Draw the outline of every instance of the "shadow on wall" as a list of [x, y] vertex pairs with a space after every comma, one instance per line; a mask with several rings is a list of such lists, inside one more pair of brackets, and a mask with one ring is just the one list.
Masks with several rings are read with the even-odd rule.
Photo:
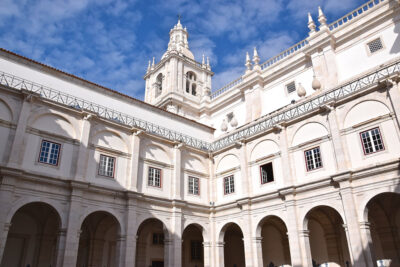
[[[396, 38], [393, 45], [390, 49], [390, 53], [393, 54], [399, 53], [400, 51], [400, 23], [398, 20], [396, 24], [395, 18], [393, 18], [393, 22], [395, 23], [394, 32], [396, 34]], [[398, 1], [393, 1], [389, 4], [391, 5], [390, 7], [394, 9], [395, 8], [399, 8], [399, 3], [396, 2]]]
[[[393, 186], [391, 192], [386, 192], [378, 194], [369, 201], [364, 211], [364, 218], [359, 218], [367, 223], [363, 226], [364, 230], [364, 234], [368, 240], [368, 243], [366, 249], [371, 251], [372, 261], [377, 264], [377, 267], [400, 267], [400, 185], [398, 184]], [[354, 262], [365, 262], [366, 260], [364, 255], [354, 255]]]

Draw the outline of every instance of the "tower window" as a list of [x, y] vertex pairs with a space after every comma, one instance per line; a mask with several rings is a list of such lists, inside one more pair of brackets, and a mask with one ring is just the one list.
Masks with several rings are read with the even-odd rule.
[[149, 167], [148, 170], [148, 185], [150, 186], [157, 187], [161, 187], [161, 169], [156, 168], [152, 167]]
[[365, 155], [371, 154], [376, 152], [384, 150], [384, 147], [379, 128], [375, 128], [360, 133], [361, 141], [362, 141], [363, 149]]
[[115, 158], [113, 157], [108, 156], [100, 154], [100, 160], [99, 165], [98, 174], [102, 176], [113, 177], [114, 177], [115, 163]]
[[190, 71], [186, 73], [186, 93], [192, 94], [192, 95], [196, 96], [196, 89], [197, 85], [196, 80], [196, 75], [192, 72]]
[[231, 175], [224, 178], [224, 194], [229, 194], [234, 193], [235, 189], [234, 184], [234, 177], [235, 176]]
[[307, 171], [309, 171], [323, 167], [322, 166], [322, 161], [321, 156], [320, 149], [321, 148], [317, 147], [312, 149], [304, 151], [305, 155]]
[[60, 149], [61, 145], [57, 143], [52, 142], [45, 140], [43, 140], [41, 144], [40, 154], [39, 157], [38, 162], [56, 166], [58, 165]]
[[275, 181], [274, 180], [273, 169], [272, 162], [265, 164], [261, 166], [260, 165], [261, 180], [261, 184], [264, 184]]

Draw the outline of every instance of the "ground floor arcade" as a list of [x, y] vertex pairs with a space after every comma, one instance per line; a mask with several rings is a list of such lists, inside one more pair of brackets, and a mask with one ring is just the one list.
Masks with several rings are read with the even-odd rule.
[[[364, 205], [354, 205], [355, 194], [350, 190], [344, 190], [323, 200], [314, 199], [306, 203], [286, 200], [284, 208], [267, 207], [263, 210], [258, 209], [250, 210], [243, 207], [239, 213], [219, 216], [215, 213], [201, 214], [190, 213], [181, 208], [175, 208], [171, 211], [151, 209], [151, 205], [142, 202], [133, 196], [126, 204], [88, 201], [80, 189], [70, 196], [68, 201], [47, 196], [30, 194], [16, 198], [12, 191], [1, 191], [3, 225], [0, 240], [0, 249], [1, 267], [16, 266], [27, 267], [70, 266], [87, 267], [108, 266], [137, 266], [141, 267], [176, 266], [201, 267], [210, 266], [228, 266], [233, 267], [248, 266], [376, 266], [377, 260], [391, 260], [391, 266], [400, 266], [400, 188], [392, 185], [364, 193]], [[5, 199], [13, 200], [4, 206]]]

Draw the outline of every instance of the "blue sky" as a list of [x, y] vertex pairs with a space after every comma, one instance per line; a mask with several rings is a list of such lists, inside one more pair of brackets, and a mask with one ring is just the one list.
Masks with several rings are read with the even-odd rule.
[[4, 0], [0, 0], [0, 47], [4, 48], [89, 80], [143, 100], [144, 88], [143, 76], [146, 70], [148, 60], [154, 56], [158, 62], [166, 49], [169, 38], [169, 30], [176, 22], [178, 13], [182, 15], [181, 23], [189, 29], [189, 46], [199, 62], [203, 53], [210, 58], [212, 69], [215, 73], [213, 80], [213, 91], [244, 73], [245, 51], [251, 52], [254, 45], [258, 48], [260, 57], [263, 62], [306, 37], [308, 33], [307, 22], [307, 12], [311, 12], [317, 22], [317, 6], [322, 7], [330, 23], [367, 1], [361, 0], [241, 0], [234, 1], [218, 0], [162, 0]]

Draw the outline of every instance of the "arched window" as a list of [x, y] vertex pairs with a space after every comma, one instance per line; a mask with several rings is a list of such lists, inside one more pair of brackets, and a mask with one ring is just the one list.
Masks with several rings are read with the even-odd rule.
[[196, 80], [196, 76], [194, 72], [188, 71], [186, 74], [186, 92], [191, 94], [195, 96], [196, 94], [196, 86], [197, 88]]
[[156, 78], [155, 87], [155, 96], [158, 97], [161, 93], [163, 88], [162, 87], [162, 83], [163, 77], [162, 73], [159, 73]]

